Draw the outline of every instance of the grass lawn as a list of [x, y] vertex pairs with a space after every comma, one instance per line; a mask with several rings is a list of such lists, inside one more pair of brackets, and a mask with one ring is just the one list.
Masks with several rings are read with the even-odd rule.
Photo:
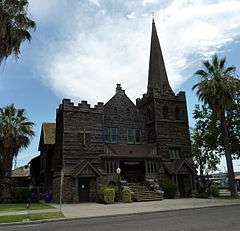
[[[18, 211], [22, 211], [27, 210], [27, 204], [25, 203], [15, 203], [17, 204], [12, 203], [10, 204], [0, 204], [0, 212], [5, 212]], [[32, 203], [30, 206], [29, 210], [33, 210], [46, 209], [53, 208], [52, 206], [48, 204], [38, 203]]]
[[0, 223], [6, 223], [17, 222], [32, 221], [48, 219], [58, 218], [62, 218], [65, 216], [61, 213], [63, 212], [48, 212], [44, 213], [37, 214], [21, 215], [16, 215], [4, 216], [0, 216]]

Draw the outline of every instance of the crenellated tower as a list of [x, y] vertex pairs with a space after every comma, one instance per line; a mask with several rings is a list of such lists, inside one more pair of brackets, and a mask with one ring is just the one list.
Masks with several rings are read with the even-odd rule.
[[191, 157], [191, 146], [190, 141], [188, 119], [185, 92], [174, 93], [169, 83], [162, 52], [154, 20], [152, 21], [152, 29], [150, 53], [147, 94], [146, 92], [141, 99], [136, 99], [136, 104], [139, 110], [142, 114], [144, 118], [145, 130], [145, 138], [147, 143], [157, 143], [158, 147], [158, 154], [162, 156], [162, 158], [167, 160], [181, 157]]

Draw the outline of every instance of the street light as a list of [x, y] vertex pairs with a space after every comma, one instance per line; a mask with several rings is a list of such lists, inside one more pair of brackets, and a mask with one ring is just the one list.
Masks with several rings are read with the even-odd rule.
[[118, 167], [116, 171], [116, 172], [118, 176], [118, 203], [120, 201], [121, 195], [121, 188], [120, 179], [121, 169]]

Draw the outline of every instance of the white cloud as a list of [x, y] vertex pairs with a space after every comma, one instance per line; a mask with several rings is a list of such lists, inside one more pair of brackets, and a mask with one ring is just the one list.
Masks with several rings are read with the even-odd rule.
[[136, 18], [135, 13], [136, 12], [132, 12], [126, 16], [128, 19], [135, 19]]
[[142, 4], [145, 6], [145, 5], [150, 4], [157, 2], [157, 0], [143, 0]]
[[100, 7], [100, 4], [99, 0], [89, 0], [89, 2], [99, 7]]
[[53, 16], [53, 12], [56, 12], [57, 9], [60, 4], [61, 4], [62, 0], [29, 0], [29, 11], [36, 21], [37, 20], [44, 20], [49, 19], [50, 16], [54, 17]]
[[[61, 97], [68, 97], [76, 100], [81, 99], [88, 99], [92, 104], [99, 100], [104, 101], [108, 100], [114, 92], [114, 87], [117, 82], [121, 82], [124, 87], [133, 100], [145, 92], [147, 79], [150, 41], [151, 17], [141, 17], [136, 20], [128, 20], [123, 16], [122, 18], [107, 15], [109, 9], [105, 9], [106, 14], [96, 14], [98, 18], [94, 18], [90, 21], [82, 20], [83, 15], [76, 15], [72, 17], [72, 21], [79, 22], [77, 26], [70, 30], [74, 32], [67, 41], [63, 41], [54, 48], [52, 50], [48, 48], [48, 57], [44, 56], [43, 75], [44, 81]], [[179, 86], [193, 74], [183, 75], [183, 70], [186, 74], [186, 71], [191, 66], [197, 65], [203, 57], [207, 57], [234, 40], [240, 35], [240, 1], [236, 0], [174, 0], [167, 7], [157, 9], [156, 23], [170, 81], [175, 88]], [[128, 14], [134, 10], [134, 16], [147, 13], [134, 6], [134, 9], [129, 10], [124, 15]], [[94, 17], [92, 14], [89, 18]], [[52, 44], [53, 47], [57, 45]]]

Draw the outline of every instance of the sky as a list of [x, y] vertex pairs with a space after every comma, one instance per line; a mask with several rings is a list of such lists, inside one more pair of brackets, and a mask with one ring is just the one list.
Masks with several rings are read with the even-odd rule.
[[[164, 58], [169, 80], [175, 92], [186, 91], [190, 126], [193, 127], [192, 111], [198, 100], [191, 88], [199, 80], [192, 74], [201, 66], [201, 62], [216, 53], [221, 56], [226, 56], [229, 65], [235, 65], [240, 70], [239, 56], [240, 52], [240, 0], [113, 0], [29, 0], [29, 14], [37, 22], [37, 30], [32, 33], [32, 42], [22, 44], [20, 59], [10, 58], [0, 67], [0, 107], [9, 104], [14, 103], [17, 108], [25, 108], [30, 118], [35, 124], [36, 135], [29, 148], [22, 150], [17, 159], [18, 166], [25, 164], [33, 157], [38, 155], [38, 144], [42, 122], [55, 122], [56, 109], [61, 102], [63, 98], [69, 98], [76, 103], [82, 100], [87, 100], [92, 106], [100, 102], [106, 102], [114, 95], [116, 83], [121, 83], [127, 94], [134, 101], [146, 93], [151, 32], [151, 26], [153, 11]], [[235, 171], [240, 171], [240, 161], [234, 161]], [[224, 159], [218, 169], [225, 170]]]

